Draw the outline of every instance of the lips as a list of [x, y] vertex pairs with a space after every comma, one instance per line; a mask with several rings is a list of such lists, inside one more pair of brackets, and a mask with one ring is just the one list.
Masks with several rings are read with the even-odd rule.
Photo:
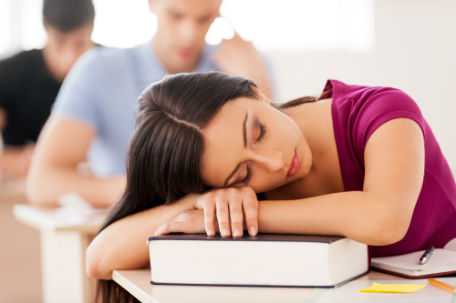
[[183, 58], [189, 58], [192, 54], [192, 49], [182, 49], [178, 51], [179, 56]]
[[300, 161], [295, 149], [295, 151], [287, 174], [287, 177], [291, 177], [296, 174], [299, 169], [301, 164]]

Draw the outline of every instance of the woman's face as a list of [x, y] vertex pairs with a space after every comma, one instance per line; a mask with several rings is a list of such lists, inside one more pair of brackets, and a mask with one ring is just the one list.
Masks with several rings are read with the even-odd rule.
[[311, 152], [303, 133], [294, 120], [265, 101], [242, 97], [226, 103], [203, 131], [204, 143], [204, 150], [202, 158], [202, 176], [205, 183], [210, 186], [215, 187], [249, 186], [257, 192], [266, 192], [303, 177], [309, 172], [312, 161]]

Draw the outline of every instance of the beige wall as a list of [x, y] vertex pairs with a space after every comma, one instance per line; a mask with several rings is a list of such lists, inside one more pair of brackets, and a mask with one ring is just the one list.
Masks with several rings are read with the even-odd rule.
[[281, 100], [305, 94], [318, 94], [327, 78], [334, 78], [353, 83], [396, 86], [404, 90], [416, 99], [439, 141], [454, 170], [456, 169], [456, 42], [456, 0], [376, 0], [374, 4], [374, 36], [372, 48], [366, 52], [330, 51], [302, 51], [296, 52], [276, 51], [270, 52], [273, 64], [277, 72], [278, 92]]

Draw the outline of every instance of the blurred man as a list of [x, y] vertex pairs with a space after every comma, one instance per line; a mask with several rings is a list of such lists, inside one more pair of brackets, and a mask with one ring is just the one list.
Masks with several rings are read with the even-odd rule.
[[[267, 69], [261, 57], [253, 46], [237, 36], [216, 48], [206, 45], [205, 37], [210, 26], [219, 14], [221, 0], [149, 0], [149, 4], [157, 19], [157, 31], [152, 40], [144, 45], [129, 49], [99, 49], [91, 51], [78, 63], [65, 82], [59, 95], [53, 112], [38, 145], [37, 152], [28, 181], [28, 194], [32, 202], [39, 204], [55, 204], [61, 196], [67, 193], [76, 193], [96, 207], [109, 207], [119, 199], [125, 188], [125, 165], [129, 140], [134, 130], [137, 98], [145, 87], [169, 73], [219, 70], [253, 79], [265, 92], [270, 92], [270, 84]], [[89, 176], [77, 172], [77, 164], [86, 159], [89, 159], [90, 167], [94, 174]]]
[[91, 36], [95, 14], [93, 4], [88, 0], [45, 0], [43, 7], [43, 20], [47, 36], [47, 40], [43, 49], [36, 49], [21, 52], [0, 62], [0, 129], [2, 129], [3, 139], [5, 148], [0, 153], [0, 174], [7, 179], [17, 179], [25, 176], [28, 170], [35, 143], [41, 130], [49, 115], [53, 104], [63, 80], [76, 60], [87, 50], [92, 47]]

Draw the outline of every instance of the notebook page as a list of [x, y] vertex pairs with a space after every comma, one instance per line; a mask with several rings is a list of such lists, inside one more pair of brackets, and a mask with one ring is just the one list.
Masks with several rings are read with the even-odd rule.
[[447, 243], [444, 248], [450, 250], [456, 251], [456, 238], [452, 240]]
[[449, 250], [445, 249], [435, 249], [432, 256], [426, 264], [422, 265], [418, 264], [418, 260], [424, 251], [420, 251], [408, 254], [398, 256], [379, 258], [374, 258], [371, 263], [380, 267], [387, 267], [391, 269], [403, 270], [417, 272], [436, 272], [451, 271], [456, 270], [456, 251]]

